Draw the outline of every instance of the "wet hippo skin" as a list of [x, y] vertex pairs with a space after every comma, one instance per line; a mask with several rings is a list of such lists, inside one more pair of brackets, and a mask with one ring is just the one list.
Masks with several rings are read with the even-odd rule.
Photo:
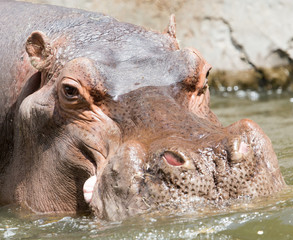
[[194, 211], [203, 204], [224, 204], [234, 199], [268, 196], [282, 190], [285, 186], [271, 142], [255, 122], [248, 120], [241, 120], [227, 127], [223, 126], [209, 108], [210, 95], [207, 78], [211, 67], [195, 48], [180, 49], [176, 39], [175, 22], [173, 15], [165, 32], [160, 33], [122, 22], [101, 14], [59, 7], [17, 2], [1, 2], [0, 7], [1, 25], [0, 54], [1, 105], [0, 122], [1, 126], [0, 199], [1, 205], [16, 203], [36, 213], [93, 212], [99, 219], [120, 220], [133, 215], [156, 210], [186, 208]]

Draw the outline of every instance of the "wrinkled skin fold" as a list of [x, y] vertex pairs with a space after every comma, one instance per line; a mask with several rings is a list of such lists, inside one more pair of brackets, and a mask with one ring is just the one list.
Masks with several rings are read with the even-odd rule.
[[[210, 95], [207, 78], [211, 67], [195, 48], [180, 49], [176, 39], [175, 18], [171, 16], [169, 25], [164, 33], [158, 33], [99, 14], [58, 7], [25, 3], [3, 3], [0, 7], [0, 15], [4, 23], [0, 42], [1, 68], [0, 79], [3, 86], [0, 99], [2, 108], [1, 120], [0, 205], [17, 203], [37, 213], [92, 212], [100, 219], [117, 220], [154, 210], [177, 210], [184, 207], [193, 211], [203, 204], [224, 204], [234, 199], [253, 198], [271, 195], [283, 189], [285, 184], [270, 140], [256, 123], [247, 119], [241, 120], [227, 127], [223, 126], [209, 108]], [[19, 30], [16, 26], [20, 26], [26, 18], [31, 23]]]

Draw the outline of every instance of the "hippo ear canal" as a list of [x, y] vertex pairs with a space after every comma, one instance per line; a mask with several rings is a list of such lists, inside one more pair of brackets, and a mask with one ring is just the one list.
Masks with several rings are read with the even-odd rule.
[[26, 51], [29, 55], [32, 66], [36, 68], [37, 70], [41, 71], [44, 69], [48, 68], [51, 62], [51, 59], [53, 55], [53, 50], [50, 44], [50, 41], [48, 37], [43, 33], [39, 31], [34, 31], [36, 32], [31, 33], [26, 42]]

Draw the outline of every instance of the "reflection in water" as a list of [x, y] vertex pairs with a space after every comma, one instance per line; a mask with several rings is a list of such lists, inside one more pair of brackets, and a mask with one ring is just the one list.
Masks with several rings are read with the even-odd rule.
[[[12, 208], [0, 208], [0, 239], [18, 239], [22, 238], [37, 239], [53, 238], [60, 239], [164, 239], [274, 239], [280, 240], [293, 238], [293, 190], [290, 186], [287, 191], [269, 198], [243, 204], [232, 208], [210, 213], [159, 216], [154, 215], [134, 217], [123, 222], [107, 223], [97, 222], [91, 217], [75, 217], [67, 216], [61, 217], [26, 215]], [[224, 97], [213, 97], [211, 107], [225, 126], [243, 118], [249, 118], [257, 122], [270, 137], [278, 156], [281, 169], [287, 183], [293, 185], [293, 102], [292, 97], [272, 97], [265, 99], [260, 96], [252, 101], [247, 99], [249, 95], [235, 97], [231, 95]]]

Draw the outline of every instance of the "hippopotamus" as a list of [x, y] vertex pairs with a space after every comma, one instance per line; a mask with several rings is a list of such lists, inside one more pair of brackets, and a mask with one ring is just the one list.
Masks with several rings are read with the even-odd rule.
[[269, 196], [281, 190], [286, 186], [278, 165], [278, 161], [270, 140], [255, 122], [245, 119], [226, 127], [222, 125], [209, 106], [210, 94], [207, 80], [211, 66], [195, 48], [180, 48], [176, 39], [175, 18], [171, 15], [169, 24], [164, 32], [157, 32], [117, 20], [102, 14], [60, 7], [19, 2], [1, 2], [0, 7], [1, 24], [0, 55], [1, 104], [0, 121], [1, 130], [0, 205], [16, 204], [35, 213], [82, 213], [90, 212], [99, 219], [114, 221], [139, 214], [155, 211], [183, 209], [196, 211], [202, 206], [213, 204], [219, 206], [237, 200]]

